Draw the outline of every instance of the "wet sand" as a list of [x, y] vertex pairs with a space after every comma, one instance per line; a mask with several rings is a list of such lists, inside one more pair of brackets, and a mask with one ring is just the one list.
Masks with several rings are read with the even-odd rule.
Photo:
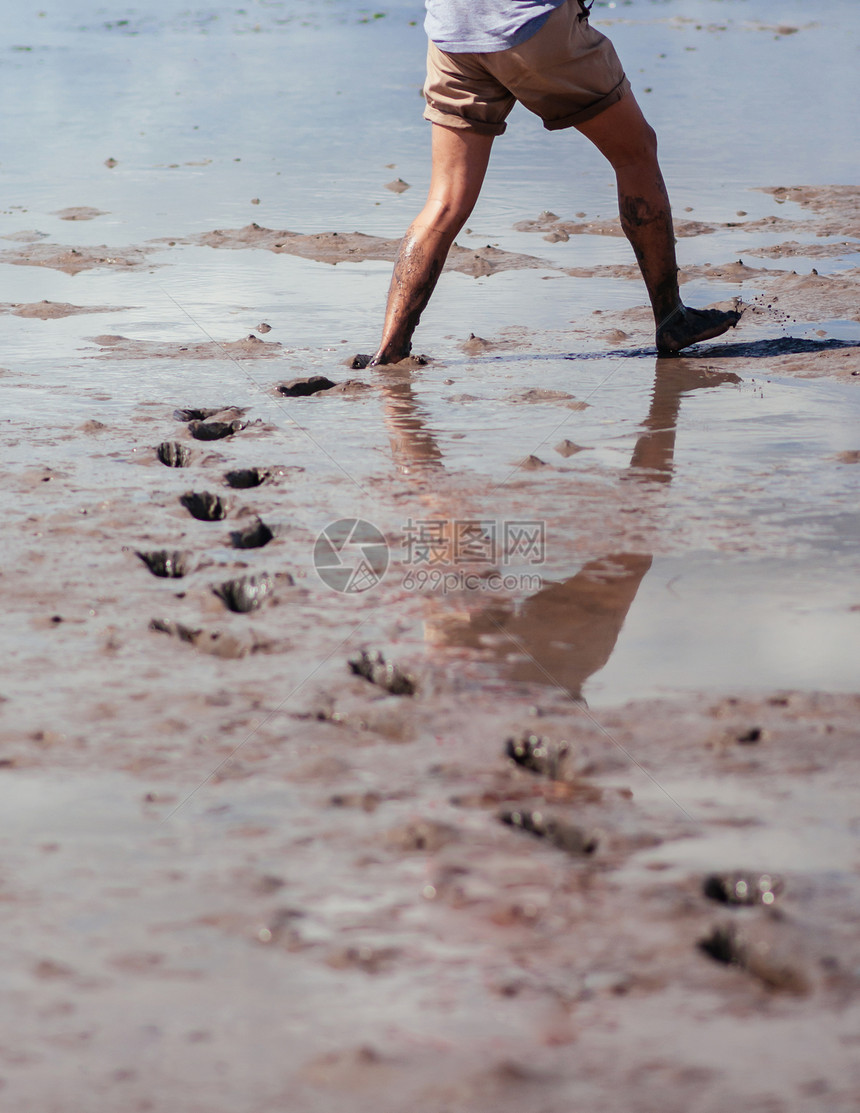
[[[394, 249], [427, 184], [417, 89], [423, 46], [413, 4], [395, 3], [377, 20], [345, 3], [175, 14], [161, 4], [115, 19], [80, 5], [69, 16], [14, 17], [0, 79], [21, 94], [103, 62], [58, 108], [33, 94], [27, 130], [55, 136], [65, 174], [48, 173], [45, 151], [15, 162], [0, 237], [0, 498], [4, 527], [0, 766], [5, 1016], [0, 1032], [0, 1105], [27, 1113], [117, 1110], [477, 1113], [492, 1111], [853, 1112], [860, 1102], [857, 835], [860, 409], [860, 184], [844, 180], [843, 144], [822, 141], [801, 111], [791, 150], [765, 150], [781, 122], [749, 112], [743, 136], [721, 121], [700, 163], [695, 139], [684, 154], [672, 105], [694, 76], [703, 101], [736, 93], [725, 57], [758, 58], [764, 98], [794, 112], [792, 74], [849, 57], [859, 26], [836, 5], [787, 5], [776, 24], [764, 3], [698, 2], [694, 18], [637, 0], [620, 15], [596, 5], [661, 127], [676, 207], [684, 295], [692, 304], [745, 308], [739, 328], [676, 359], [657, 359], [643, 288], [618, 225], [606, 172], [580, 149], [570, 164], [520, 115], [415, 340], [425, 360], [374, 372], [351, 365], [354, 352], [373, 350]], [[364, 550], [368, 590], [336, 591], [323, 580], [328, 525], [363, 518], [382, 538]], [[330, 129], [323, 145], [292, 84], [312, 69], [331, 80], [314, 121]], [[385, 81], [368, 88], [343, 66], [358, 44]], [[294, 75], [275, 64], [288, 42], [302, 54]], [[231, 66], [243, 81], [207, 108]], [[105, 82], [114, 77], [118, 115], [104, 112]]]

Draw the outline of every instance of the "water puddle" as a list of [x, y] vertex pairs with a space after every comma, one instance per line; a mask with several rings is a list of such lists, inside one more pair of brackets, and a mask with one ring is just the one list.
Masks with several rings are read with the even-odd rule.
[[[541, 590], [478, 604], [461, 593], [449, 604], [437, 596], [426, 615], [427, 636], [434, 647], [469, 647], [511, 684], [548, 685], [595, 705], [686, 690], [762, 687], [851, 691], [856, 685], [855, 650], [860, 632], [857, 543], [860, 533], [853, 446], [860, 412], [860, 396], [851, 384], [742, 378], [702, 359], [658, 362], [647, 415], [636, 353], [614, 352], [622, 363], [611, 380], [594, 387], [603, 357], [576, 356], [589, 406], [567, 416], [551, 396], [535, 405], [499, 400], [492, 376], [525, 363], [525, 379], [560, 385], [560, 376], [548, 377], [540, 359], [497, 356], [480, 365], [481, 394], [454, 423], [437, 383], [422, 382], [420, 392], [404, 381], [383, 388], [395, 460], [404, 470], [475, 469], [492, 491], [492, 502], [475, 497], [459, 515], [487, 522], [522, 515], [519, 493], [516, 453], [553, 462], [528, 476], [533, 519], [545, 528]], [[568, 562], [593, 521], [595, 493], [609, 483], [603, 527], [607, 548], [584, 561]], [[819, 343], [788, 338], [759, 345], [725, 345], [767, 358], [768, 352], [805, 351]], [[630, 552], [628, 523], [635, 515], [641, 546]], [[488, 430], [476, 454], [476, 428]], [[526, 437], [522, 411], [529, 411]], [[562, 457], [565, 443], [576, 450]]]

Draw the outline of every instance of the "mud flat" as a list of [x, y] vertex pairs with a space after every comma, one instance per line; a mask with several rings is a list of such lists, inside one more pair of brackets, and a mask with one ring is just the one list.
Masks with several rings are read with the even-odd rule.
[[[789, 95], [800, 75], [854, 65], [857, 19], [835, 3], [783, 5], [777, 25], [763, 0], [702, 0], [693, 20], [675, 3], [596, 7], [658, 118], [674, 178], [684, 296], [693, 303], [745, 307], [737, 330], [674, 359], [657, 359], [641, 284], [614, 215], [611, 184], [587, 152], [551, 157], [518, 117], [415, 341], [421, 359], [373, 372], [351, 357], [372, 349], [398, 236], [426, 186], [426, 135], [417, 119], [422, 43], [413, 5], [398, 1], [376, 19], [346, 3], [177, 12], [161, 2], [115, 18], [77, 1], [70, 15], [10, 15], [0, 86], [30, 108], [10, 122], [11, 182], [0, 232], [0, 510], [3, 528], [0, 724], [4, 1017], [0, 1030], [0, 1105], [26, 1113], [133, 1110], [386, 1113], [654, 1112], [853, 1113], [860, 1102], [860, 963], [857, 831], [860, 599], [860, 186], [843, 180], [850, 112], [830, 104], [830, 145]], [[702, 98], [736, 96], [752, 60], [767, 111], [715, 115], [705, 161], [673, 109], [695, 81]], [[301, 92], [311, 78], [329, 89], [310, 120]], [[772, 137], [790, 119], [792, 146], [775, 151]], [[355, 71], [387, 75], [364, 88]]]

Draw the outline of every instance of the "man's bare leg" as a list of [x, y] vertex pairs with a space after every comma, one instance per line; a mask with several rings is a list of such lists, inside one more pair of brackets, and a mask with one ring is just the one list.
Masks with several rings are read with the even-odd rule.
[[410, 226], [399, 248], [389, 290], [382, 339], [369, 365], [396, 363], [410, 355], [412, 336], [432, 293], [453, 242], [474, 208], [485, 176], [494, 137], [467, 130], [432, 124], [432, 171], [430, 188], [425, 206]]
[[616, 173], [621, 224], [635, 254], [647, 288], [655, 318], [657, 349], [662, 354], [673, 354], [694, 343], [721, 335], [740, 320], [740, 313], [715, 310], [697, 310], [684, 306], [680, 298], [674, 234], [670, 203], [658, 161], [656, 135], [645, 119], [633, 95], [629, 95], [577, 129], [593, 142], [609, 161]]

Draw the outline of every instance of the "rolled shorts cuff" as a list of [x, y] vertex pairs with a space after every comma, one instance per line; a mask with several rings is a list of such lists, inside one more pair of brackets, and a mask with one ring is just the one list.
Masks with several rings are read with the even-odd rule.
[[560, 130], [580, 125], [594, 118], [619, 101], [631, 91], [631, 85], [626, 75], [611, 92], [596, 102], [583, 109], [564, 117], [543, 121], [544, 128], [549, 131]]
[[428, 101], [423, 114], [424, 118], [431, 123], [462, 130], [466, 130], [485, 135], [498, 136], [502, 135], [507, 129], [507, 123], [503, 121], [497, 123], [475, 120], [437, 108]]

